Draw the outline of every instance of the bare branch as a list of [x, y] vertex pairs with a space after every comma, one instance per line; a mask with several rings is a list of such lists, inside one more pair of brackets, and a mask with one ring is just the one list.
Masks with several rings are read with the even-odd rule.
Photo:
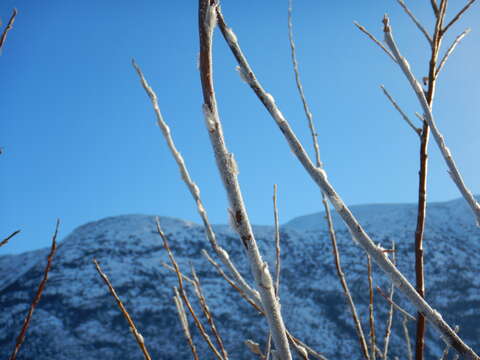
[[439, 11], [438, 6], [436, 0], [430, 0], [433, 11], [436, 16], [437, 16]]
[[372, 268], [371, 257], [367, 256], [368, 277], [369, 289], [369, 313], [370, 335], [370, 356], [371, 360], [375, 360], [376, 356], [376, 337], [375, 332], [374, 309], [373, 283]]
[[406, 343], [407, 352], [408, 360], [413, 360], [413, 356], [411, 342], [409, 333], [408, 328], [408, 319], [405, 315], [402, 322], [402, 326], [404, 331], [404, 335]]
[[178, 285], [178, 291], [184, 303], [187, 307], [192, 317], [197, 328], [207, 344], [214, 354], [216, 358], [220, 360], [224, 360], [222, 356], [216, 348], [205, 329], [203, 325], [198, 318], [189, 300], [185, 290], [183, 286], [183, 275], [175, 258], [169, 246], [168, 240], [161, 227], [159, 221], [158, 216], [156, 219], [157, 230], [160, 236], [163, 241], [163, 245], [167, 252], [171, 263], [174, 268], [177, 275]]
[[[390, 301], [390, 307], [387, 318], [386, 330], [385, 331], [384, 342], [383, 359], [387, 360], [388, 358], [389, 343], [390, 339], [391, 331], [393, 320], [393, 314], [394, 310], [393, 299], [395, 287], [392, 283], [391, 286], [390, 293], [388, 298]], [[392, 241], [392, 261], [395, 265], [396, 263], [395, 252], [395, 243], [396, 242]]]
[[421, 129], [416, 127], [406, 114], [403, 111], [389, 93], [383, 85], [381, 85], [381, 90], [382, 88], [383, 92], [388, 99], [394, 107], [400, 114], [410, 127], [414, 130], [417, 135], [421, 136], [422, 131]]
[[[448, 355], [450, 347], [451, 346], [447, 343], [440, 359], [441, 360], [446, 360], [448, 359]], [[458, 333], [459, 331], [459, 327], [460, 326], [456, 325], [454, 330]]]
[[279, 296], [280, 284], [280, 277], [281, 261], [280, 254], [281, 250], [280, 243], [279, 218], [278, 218], [277, 195], [277, 186], [275, 183], [274, 186], [273, 203], [274, 213], [275, 235], [276, 258], [275, 267], [275, 293], [277, 297]]
[[381, 42], [364, 27], [357, 22], [355, 20], [354, 24], [357, 28], [365, 34], [376, 44], [395, 62], [396, 62], [396, 60], [393, 56], [391, 52], [384, 46], [382, 42]]
[[413, 13], [412, 13], [403, 0], [396, 0], [399, 4], [411, 19], [422, 33], [425, 37], [429, 43], [432, 48], [433, 45], [433, 41], [426, 29], [424, 27], [418, 20]]
[[288, 360], [292, 358], [278, 299], [276, 298], [272, 279], [267, 263], [263, 260], [258, 248], [244, 203], [238, 180], [238, 170], [233, 155], [227, 149], [218, 112], [213, 84], [212, 55], [212, 37], [219, 10], [215, 0], [212, 4], [209, 0], [199, 0], [199, 22], [200, 56], [199, 66], [204, 102], [203, 108], [208, 132], [219, 172], [226, 190], [231, 209], [232, 219], [236, 229], [247, 253], [257, 290], [259, 291], [263, 307], [269, 327], [272, 333], [272, 338], [278, 355], [281, 360]]
[[293, 34], [292, 11], [292, 1], [294, 0], [289, 0], [288, 13], [288, 28], [289, 38], [291, 53], [291, 58], [295, 76], [296, 84], [303, 106], [306, 117], [307, 117], [308, 123], [312, 138], [315, 155], [317, 166], [323, 167], [322, 163], [320, 159], [320, 153], [318, 141], [318, 137], [313, 120], [313, 116], [309, 108], [308, 103], [305, 96], [302, 84], [300, 79], [300, 75], [296, 55], [295, 44]]
[[34, 311], [40, 300], [48, 279], [48, 275], [52, 265], [53, 258], [56, 252], [56, 241], [60, 224], [60, 220], [57, 219], [55, 230], [52, 239], [52, 243], [50, 251], [47, 258], [47, 263], [44, 270], [43, 277], [40, 283], [35, 296], [31, 304], [28, 312], [25, 318], [21, 331], [16, 340], [16, 344], [10, 357], [10, 360], [15, 360], [20, 349], [25, 339], [26, 333], [28, 328]]
[[415, 317], [410, 314], [396, 303], [391, 299], [377, 286], [376, 289], [384, 299], [405, 317], [409, 320], [415, 321], [416, 319]]
[[191, 270], [193, 278], [193, 282], [196, 295], [199, 300], [200, 305], [210, 327], [216, 339], [218, 345], [222, 354], [224, 359], [226, 360], [228, 359], [228, 355], [223, 343], [222, 339], [217, 328], [211, 312], [207, 304], [205, 296], [204, 296], [200, 281], [192, 264]]
[[186, 313], [180, 296], [176, 287], [174, 289], [175, 294], [173, 298], [175, 303], [181, 324], [186, 338], [192, 353], [194, 360], [199, 360], [198, 354], [190, 332], [189, 325], [187, 319]]
[[14, 22], [16, 17], [18, 13], [17, 9], [14, 9], [12, 13], [11, 17], [0, 38], [0, 55], [8, 33], [13, 27]]
[[19, 233], [20, 233], [21, 230], [17, 230], [15, 231], [0, 242], [0, 247], [1, 247], [8, 243], [8, 241]]
[[435, 72], [435, 76], [439, 76], [438, 75], [442, 69], [449, 57], [453, 52], [458, 44], [459, 44], [466, 35], [468, 35], [471, 30], [472, 29], [467, 29], [460, 34], [459, 34], [447, 50], [440, 62]]
[[[462, 177], [454, 161], [450, 151], [446, 144], [443, 136], [438, 129], [434, 120], [434, 118], [422, 87], [413, 74], [407, 61], [400, 53], [395, 41], [394, 41], [388, 17], [386, 15], [384, 21], [385, 25], [384, 30], [386, 42], [396, 59], [398, 64], [404, 73], [416, 95], [424, 111], [424, 115], [436, 142], [449, 169], [449, 173], [457, 187], [473, 211], [478, 226], [480, 227], [480, 205], [475, 199], [471, 191], [466, 186], [463, 181]], [[451, 334], [457, 336], [451, 328]]]
[[451, 26], [458, 21], [463, 14], [477, 1], [475, 0], [469, 0], [467, 4], [457, 13], [454, 17], [441, 31], [442, 34], [446, 33]]
[[118, 296], [114, 288], [109, 280], [107, 276], [102, 270], [99, 264], [96, 259], [93, 259], [97, 271], [107, 286], [111, 294], [114, 298], [117, 304], [128, 323], [131, 331], [137, 342], [137, 343], [141, 350], [146, 360], [152, 360], [144, 342], [144, 339], [140, 332], [138, 332], [133, 320], [126, 309], [122, 302]]

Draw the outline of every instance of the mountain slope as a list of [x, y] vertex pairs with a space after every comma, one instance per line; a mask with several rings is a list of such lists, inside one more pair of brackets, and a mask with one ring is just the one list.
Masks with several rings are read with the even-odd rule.
[[[168, 260], [156, 230], [153, 216], [129, 215], [108, 218], [79, 227], [60, 244], [43, 298], [33, 317], [32, 324], [18, 359], [91, 359], [101, 356], [105, 358], [138, 359], [142, 357], [124, 319], [95, 270], [92, 259], [96, 257], [109, 277], [134, 319], [154, 359], [191, 359], [172, 301], [172, 287], [177, 285], [175, 276], [160, 265]], [[287, 326], [294, 335], [330, 358], [361, 358], [351, 321], [333, 265], [330, 244], [320, 213], [292, 220], [282, 228], [282, 256], [281, 295], [282, 308]], [[449, 323], [460, 325], [460, 334], [475, 349], [480, 350], [479, 280], [477, 274], [480, 263], [480, 233], [462, 200], [430, 204], [425, 241], [427, 298]], [[173, 252], [187, 274], [190, 262], [195, 267], [232, 359], [252, 359], [242, 340], [249, 338], [263, 344], [267, 336], [265, 323], [200, 255], [201, 249], [210, 249], [202, 227], [190, 222], [162, 217], [160, 221], [170, 241]], [[27, 309], [41, 277], [48, 248], [23, 254], [0, 257], [0, 309], [0, 357], [6, 358], [11, 350]], [[374, 240], [388, 249], [392, 240], [396, 241], [399, 268], [412, 280], [412, 242], [415, 223], [415, 205], [366, 205], [352, 208]], [[361, 249], [352, 243], [347, 230], [337, 220], [338, 240], [345, 272], [367, 333], [367, 317], [368, 287], [366, 277], [366, 260]], [[215, 226], [219, 243], [230, 252], [231, 257], [248, 280], [252, 279], [239, 240], [227, 226]], [[262, 252], [273, 267], [273, 228], [264, 226], [254, 228]], [[403, 335], [400, 325], [401, 317], [396, 314], [391, 356], [406, 357]], [[379, 347], [383, 346], [384, 319], [387, 305], [379, 295], [375, 300]], [[427, 358], [438, 358], [444, 345], [432, 329], [427, 332]], [[214, 358], [199, 338], [197, 332], [193, 330], [202, 358]], [[388, 284], [378, 268], [374, 267], [374, 282], [386, 290]], [[396, 300], [409, 311], [414, 312], [400, 295]], [[413, 322], [409, 333], [414, 334]]]

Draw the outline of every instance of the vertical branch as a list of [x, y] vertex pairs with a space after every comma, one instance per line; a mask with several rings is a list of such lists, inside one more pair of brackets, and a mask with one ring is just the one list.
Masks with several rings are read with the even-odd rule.
[[278, 216], [277, 197], [277, 186], [275, 183], [274, 186], [273, 203], [274, 213], [275, 235], [276, 258], [275, 267], [275, 293], [277, 297], [279, 297], [280, 283], [280, 278], [281, 260], [280, 255], [281, 251], [280, 244], [280, 239], [279, 220]]
[[135, 338], [146, 360], [152, 360], [147, 349], [144, 342], [144, 339], [140, 332], [138, 332], [133, 320], [120, 299], [117, 294], [114, 288], [109, 280], [107, 276], [102, 270], [99, 264], [95, 258], [93, 261], [96, 267], [96, 270], [107, 286], [111, 294], [114, 298], [117, 304], [128, 323], [131, 331]]
[[375, 332], [374, 309], [374, 304], [373, 285], [372, 266], [371, 257], [367, 256], [368, 279], [369, 287], [369, 313], [370, 335], [370, 353], [371, 351], [370, 359], [375, 360], [376, 356], [376, 339]]
[[199, 0], [199, 26], [200, 48], [200, 60], [199, 65], [204, 103], [203, 108], [206, 122], [218, 169], [228, 196], [232, 221], [247, 253], [252, 271], [261, 299], [269, 327], [272, 332], [272, 338], [278, 355], [281, 360], [288, 360], [292, 358], [283, 320], [280, 310], [280, 306], [275, 294], [272, 278], [267, 264], [261, 257], [246, 210], [237, 177], [238, 171], [233, 155], [227, 149], [217, 107], [213, 82], [212, 59], [212, 42], [213, 30], [216, 25], [218, 4], [213, 0]]
[[49, 254], [47, 258], [47, 263], [44, 272], [43, 277], [40, 283], [35, 296], [31, 304], [28, 312], [25, 318], [21, 331], [16, 340], [16, 344], [10, 357], [10, 360], [16, 360], [17, 355], [25, 339], [26, 333], [28, 328], [34, 311], [40, 300], [48, 279], [48, 275], [52, 265], [53, 258], [56, 252], [56, 241], [58, 233], [60, 222], [61, 221], [57, 220], [54, 234], [52, 238], [52, 243], [51, 248]]
[[16, 17], [18, 13], [17, 9], [14, 9], [12, 13], [11, 17], [0, 38], [0, 55], [8, 33], [13, 27], [14, 22]]
[[[342, 287], [352, 316], [360, 346], [361, 351], [366, 360], [369, 360], [368, 348], [362, 326], [357, 314], [356, 308], [347, 283], [341, 266], [340, 255], [337, 245], [335, 230], [333, 224], [330, 208], [325, 193], [321, 190], [322, 202], [326, 215], [325, 217], [327, 224], [329, 236], [332, 246], [334, 261], [338, 277]], [[296, 56], [296, 51], [293, 33], [293, 27], [292, 16], [293, 8], [292, 4], [293, 0], [289, 0], [288, 15], [289, 40], [291, 52], [291, 59], [295, 76], [296, 86], [303, 105], [305, 115], [307, 119], [312, 139], [315, 156], [316, 168], [323, 168], [323, 164], [320, 155], [320, 150], [318, 142], [318, 135], [315, 128], [312, 113], [309, 108], [300, 78], [299, 66]]]
[[[390, 304], [390, 308], [388, 313], [387, 322], [384, 340], [384, 345], [383, 358], [384, 360], [388, 360], [388, 354], [389, 344], [393, 319], [393, 315], [394, 309], [393, 300], [394, 292], [395, 288], [393, 284], [391, 284], [390, 295], [389, 293]], [[395, 243], [396, 242], [392, 241], [392, 260], [395, 265], [396, 263], [395, 250]]]
[[195, 324], [199, 331], [201, 335], [218, 360], [224, 360], [222, 356], [216, 348], [206, 331], [203, 325], [198, 318], [188, 298], [185, 290], [183, 284], [183, 275], [175, 258], [171, 250], [166, 236], [161, 228], [158, 217], [156, 223], [158, 233], [163, 241], [164, 248], [165, 248], [168, 254], [169, 258], [176, 273], [179, 287], [178, 286], [178, 291], [184, 303], [187, 307], [193, 319]]
[[194, 360], [199, 360], [198, 354], [190, 332], [186, 314], [181, 298], [176, 287], [174, 289], [175, 295], [173, 298], [175, 303], [181, 324], [186, 338], [192, 353]]
[[191, 271], [192, 273], [194, 289], [201, 306], [203, 312], [212, 332], [214, 335], [223, 357], [226, 360], [228, 359], [228, 355], [223, 343], [222, 339], [217, 328], [211, 312], [207, 304], [205, 296], [204, 296], [200, 281], [197, 275], [195, 270], [192, 265]]

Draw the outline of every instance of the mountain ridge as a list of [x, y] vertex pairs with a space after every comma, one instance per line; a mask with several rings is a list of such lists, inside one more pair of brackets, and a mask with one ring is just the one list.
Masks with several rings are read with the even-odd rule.
[[[80, 226], [60, 242], [44, 295], [35, 313], [23, 348], [18, 359], [53, 360], [103, 357], [107, 358], [138, 359], [141, 355], [125, 321], [92, 264], [93, 257], [98, 260], [134, 319], [154, 359], [186, 359], [191, 357], [172, 303], [172, 286], [176, 286], [176, 276], [160, 265], [168, 259], [156, 230], [154, 216], [136, 214], [109, 217]], [[286, 324], [292, 333], [329, 358], [361, 358], [355, 334], [335, 271], [327, 232], [318, 227], [303, 228], [289, 222], [281, 227], [282, 250], [281, 301]], [[450, 202], [433, 204], [425, 238], [427, 300], [453, 325], [459, 323], [461, 336], [474, 348], [480, 348], [479, 299], [480, 278], [475, 274], [480, 264], [480, 234], [471, 216], [460, 202], [456, 205]], [[264, 344], [267, 334], [265, 323], [219, 276], [200, 254], [202, 248], [213, 254], [202, 227], [192, 222], [161, 216], [160, 221], [179, 264], [188, 275], [192, 263], [200, 277], [208, 302], [231, 357], [241, 359], [252, 358], [241, 341], [248, 338]], [[6, 357], [12, 346], [42, 274], [48, 248], [31, 252], [0, 257], [0, 269], [3, 275], [0, 281], [0, 356]], [[366, 231], [386, 248], [391, 247], [391, 240], [396, 239], [398, 266], [411, 282], [414, 278], [411, 249], [415, 222], [408, 209], [398, 207], [393, 209], [401, 219], [393, 219], [384, 211], [378, 216], [373, 211], [365, 226]], [[368, 285], [366, 279], [366, 260], [361, 249], [353, 243], [347, 230], [339, 225], [337, 235], [344, 269], [366, 331], [368, 327]], [[253, 282], [240, 241], [229, 225], [213, 225], [220, 245], [229, 251], [231, 258], [248, 281]], [[270, 268], [274, 268], [274, 229], [268, 226], [253, 226], [260, 248]], [[405, 357], [400, 315], [396, 314], [391, 356]], [[439, 358], [444, 345], [430, 326], [427, 332], [427, 359]], [[380, 296], [375, 296], [375, 303], [378, 332], [383, 333], [387, 305]], [[374, 267], [374, 283], [385, 290], [390, 285], [378, 268]], [[201, 356], [209, 358], [210, 354], [196, 331], [192, 331]], [[397, 296], [396, 301], [414, 314], [413, 309], [403, 297]], [[415, 326], [409, 324], [413, 335]]]

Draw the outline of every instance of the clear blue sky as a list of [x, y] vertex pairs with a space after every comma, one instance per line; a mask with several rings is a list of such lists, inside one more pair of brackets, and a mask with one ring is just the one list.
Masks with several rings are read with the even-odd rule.
[[[79, 225], [109, 216], [134, 213], [163, 215], [199, 221], [194, 204], [180, 179], [176, 167], [155, 124], [153, 110], [129, 62], [134, 56], [157, 93], [162, 111], [200, 189], [212, 222], [227, 223], [226, 198], [218, 177], [201, 113], [202, 102], [198, 71], [197, 1], [141, 1], [1, 0], [0, 15], [5, 24], [14, 6], [20, 11], [0, 57], [0, 143], [5, 153], [0, 156], [1, 178], [0, 230], [2, 238], [18, 228], [23, 232], [0, 250], [0, 254], [20, 252], [48, 246], [57, 216], [62, 222], [61, 239]], [[426, 74], [428, 50], [424, 39], [394, 1], [323, 2], [310, 0], [294, 3], [294, 27], [303, 83], [318, 128], [321, 152], [330, 180], [348, 204], [414, 202], [417, 196], [418, 138], [391, 107], [378, 87], [383, 83], [412, 117], [419, 107], [400, 70], [352, 24], [355, 19], [381, 37], [381, 18], [385, 12], [390, 14], [397, 41], [419, 78]], [[235, 61], [217, 31], [214, 52], [215, 80], [226, 139], [239, 164], [241, 185], [253, 224], [272, 224], [272, 186], [278, 184], [281, 222], [322, 209], [318, 190], [294, 158], [272, 119], [235, 71]], [[478, 165], [480, 94], [480, 17], [478, 3], [453, 29], [445, 44], [466, 27], [473, 30], [452, 56], [440, 78], [434, 110], [439, 125], [468, 184], [475, 193], [480, 193], [480, 169]], [[265, 88], [272, 93], [280, 107], [310, 151], [311, 143], [300, 101], [295, 90], [287, 34], [287, 1], [223, 1], [223, 12]], [[439, 201], [460, 197], [432, 141], [428, 200]], [[431, 27], [432, 16], [428, 1], [408, 1], [418, 16]], [[459, 9], [466, 1], [450, 1], [450, 15]]]

